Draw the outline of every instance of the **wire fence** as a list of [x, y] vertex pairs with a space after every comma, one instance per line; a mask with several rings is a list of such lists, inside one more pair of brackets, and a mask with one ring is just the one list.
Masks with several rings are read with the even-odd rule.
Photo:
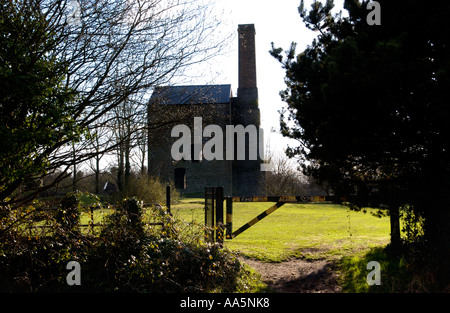
[[[59, 225], [55, 218], [56, 214], [62, 208], [58, 207], [39, 207], [29, 206], [10, 214], [8, 225], [3, 224], [3, 230], [8, 229], [13, 230], [17, 233], [30, 237], [38, 237], [52, 235], [54, 231]], [[103, 221], [106, 216], [115, 212], [123, 209], [122, 205], [100, 204], [77, 208], [79, 213], [79, 219], [77, 225], [81, 232], [89, 233], [94, 235], [99, 227], [104, 225]], [[159, 203], [146, 203], [142, 205], [144, 224], [149, 227], [158, 226], [164, 226], [164, 220], [161, 216], [161, 212], [165, 212], [166, 214], [170, 214], [170, 207], [165, 207]]]

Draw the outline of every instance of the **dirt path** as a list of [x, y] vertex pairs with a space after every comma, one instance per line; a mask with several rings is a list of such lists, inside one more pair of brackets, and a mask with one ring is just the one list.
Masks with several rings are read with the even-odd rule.
[[324, 260], [320, 260], [308, 261], [300, 259], [294, 259], [286, 262], [278, 263], [267, 263], [246, 258], [242, 261], [254, 268], [261, 276], [262, 280], [266, 283], [273, 292], [280, 293], [333, 293], [340, 292], [340, 287], [338, 283], [338, 276], [334, 270], [332, 261]]

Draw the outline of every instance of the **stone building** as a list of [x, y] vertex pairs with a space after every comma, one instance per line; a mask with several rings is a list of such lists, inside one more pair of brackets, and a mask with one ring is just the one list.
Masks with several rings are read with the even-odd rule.
[[[210, 85], [164, 86], [156, 87], [149, 102], [149, 143], [148, 168], [150, 174], [159, 176], [162, 181], [172, 181], [180, 192], [187, 194], [202, 194], [207, 186], [223, 186], [226, 195], [249, 196], [260, 194], [261, 180], [263, 173], [261, 169], [262, 161], [258, 152], [256, 160], [252, 152], [255, 148], [259, 151], [262, 142], [258, 131], [257, 138], [248, 133], [233, 133], [232, 143], [226, 144], [226, 140], [230, 140], [226, 134], [227, 125], [242, 125], [244, 128], [253, 124], [259, 131], [260, 123], [260, 111], [258, 107], [258, 93], [256, 75], [255, 28], [252, 23], [238, 26], [239, 58], [239, 85], [237, 91], [237, 96], [233, 96], [231, 85]], [[175, 125], [186, 125], [191, 132], [191, 138], [194, 138], [196, 129], [202, 131], [211, 124], [221, 127], [223, 138], [217, 137], [217, 132], [212, 132], [209, 136], [202, 136], [201, 141], [191, 140], [190, 158], [175, 160], [172, 154], [172, 149], [181, 135], [178, 131], [173, 134]], [[212, 138], [222, 142], [223, 158], [218, 157], [212, 160], [207, 160], [203, 155], [204, 150]], [[239, 156], [240, 150], [239, 140], [245, 140], [245, 157]], [[218, 144], [211, 151], [218, 152]]]

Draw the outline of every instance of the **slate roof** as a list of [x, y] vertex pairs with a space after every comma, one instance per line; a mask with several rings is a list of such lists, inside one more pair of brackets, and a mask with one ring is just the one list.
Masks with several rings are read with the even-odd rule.
[[162, 105], [198, 104], [220, 104], [229, 103], [232, 96], [231, 85], [199, 85], [177, 86], [160, 86], [155, 88], [150, 100], [151, 103]]

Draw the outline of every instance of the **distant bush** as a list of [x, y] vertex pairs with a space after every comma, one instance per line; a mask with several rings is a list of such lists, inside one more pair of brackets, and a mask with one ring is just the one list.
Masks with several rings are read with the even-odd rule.
[[[134, 197], [139, 199], [146, 203], [165, 203], [166, 199], [166, 185], [162, 183], [156, 178], [152, 176], [141, 174], [143, 175], [135, 176], [131, 177], [129, 183], [124, 188], [124, 190], [113, 196], [113, 200], [117, 201], [126, 198], [130, 198]], [[179, 194], [172, 185], [171, 192], [171, 200], [174, 202], [179, 199]]]

